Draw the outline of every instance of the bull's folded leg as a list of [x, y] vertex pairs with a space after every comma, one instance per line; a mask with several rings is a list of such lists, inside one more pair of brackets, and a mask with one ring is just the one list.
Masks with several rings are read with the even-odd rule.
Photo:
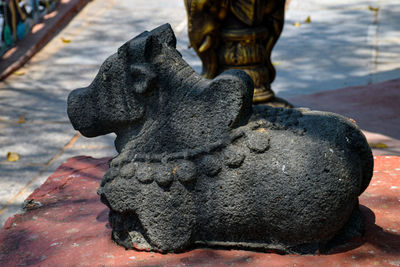
[[134, 248], [138, 250], [150, 251], [154, 249], [149, 243], [144, 234], [144, 231], [137, 217], [134, 213], [128, 212], [122, 215], [122, 214], [116, 212], [110, 211], [109, 216], [110, 223], [113, 228], [112, 235], [112, 239], [117, 243], [128, 249], [132, 249]]

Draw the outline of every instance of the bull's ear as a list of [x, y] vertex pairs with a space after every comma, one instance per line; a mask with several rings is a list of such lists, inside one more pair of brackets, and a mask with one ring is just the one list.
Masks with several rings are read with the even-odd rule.
[[221, 125], [226, 123], [231, 127], [235, 127], [247, 121], [252, 112], [252, 102], [254, 85], [252, 79], [244, 71], [238, 70], [229, 70], [224, 72], [212, 80], [210, 82], [209, 86], [204, 92], [206, 97], [216, 113], [225, 114], [222, 118]]
[[149, 64], [133, 64], [130, 66], [130, 70], [133, 80], [133, 86], [132, 88], [134, 92], [138, 94], [142, 94], [149, 91], [154, 88], [156, 77], [155, 72], [154, 72]]
[[176, 38], [170, 24], [166, 23], [166, 24], [160, 26], [156, 28], [150, 32], [150, 35], [156, 37], [159, 41], [160, 43], [164, 43], [168, 46], [174, 48], [176, 48]]

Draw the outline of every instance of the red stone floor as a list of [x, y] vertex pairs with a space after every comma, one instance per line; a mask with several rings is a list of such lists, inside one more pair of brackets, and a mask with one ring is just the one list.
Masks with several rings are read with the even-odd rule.
[[25, 213], [10, 217], [0, 232], [0, 266], [400, 266], [400, 156], [376, 156], [374, 176], [369, 187], [360, 199], [361, 209], [367, 219], [366, 236], [353, 241], [330, 255], [307, 256], [254, 252], [237, 250], [195, 249], [184, 253], [174, 254], [163, 254], [126, 250], [113, 243], [110, 238], [110, 229], [107, 218], [108, 210], [100, 201], [96, 193], [100, 180], [107, 168], [107, 158], [97, 159], [82, 156], [70, 159], [58, 169], [44, 184], [27, 198], [31, 201]]

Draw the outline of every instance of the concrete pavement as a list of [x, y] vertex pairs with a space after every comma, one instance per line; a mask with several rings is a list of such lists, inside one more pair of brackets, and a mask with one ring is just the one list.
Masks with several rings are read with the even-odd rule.
[[[15, 75], [9, 77], [0, 84], [0, 226], [10, 216], [19, 210], [23, 200], [51, 174], [67, 158], [78, 155], [86, 155], [96, 157], [112, 156], [116, 153], [113, 146], [113, 135], [89, 139], [82, 137], [71, 127], [66, 114], [66, 99], [69, 92], [76, 88], [86, 86], [92, 81], [101, 63], [126, 41], [145, 30], [151, 29], [168, 21], [173, 27], [178, 39], [178, 48], [191, 66], [197, 71], [201, 71], [201, 62], [188, 46], [186, 17], [183, 0], [128, 0], [124, 1], [110, 0], [94, 0], [87, 5], [69, 24], [54, 37], [52, 41]], [[337, 1], [291, 0], [287, 14], [285, 29], [273, 53], [273, 60], [277, 69], [277, 78], [272, 87], [280, 97], [297, 97], [317, 92], [322, 92], [354, 85], [364, 85], [400, 77], [400, 16], [400, 6], [395, 4], [396, 0], [379, 1], [375, 0], [354, 0], [350, 4], [343, 0]], [[17, 152], [21, 159], [13, 163], [6, 160], [7, 152]], [[311, 23], [303, 23], [307, 16], [311, 16]], [[372, 12], [369, 7], [380, 9]]]
[[[387, 0], [383, 1], [375, 0], [360, 1], [332, 0], [321, 1], [313, 0], [291, 0], [286, 16], [284, 30], [272, 55], [273, 61], [277, 63], [277, 77], [272, 88], [282, 97], [286, 98], [351, 86], [364, 85], [400, 78], [400, 15], [399, 17], [400, 7], [398, 0]], [[309, 15], [312, 23], [304, 23]], [[296, 22], [301, 24], [296, 28]]]

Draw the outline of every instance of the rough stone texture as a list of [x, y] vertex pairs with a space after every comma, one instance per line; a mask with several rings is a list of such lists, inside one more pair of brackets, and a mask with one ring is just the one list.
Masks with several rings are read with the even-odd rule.
[[400, 262], [400, 157], [377, 156], [375, 160], [374, 176], [369, 187], [360, 197], [360, 209], [365, 217], [366, 231], [363, 237], [354, 239], [342, 246], [326, 254], [315, 255], [281, 255], [273, 253], [262, 253], [242, 250], [196, 249], [177, 254], [164, 254], [127, 250], [111, 241], [111, 228], [108, 222], [108, 208], [101, 203], [96, 191], [103, 175], [108, 168], [107, 162], [109, 158], [95, 159], [88, 157], [74, 157], [59, 167], [55, 173], [50, 176], [44, 184], [28, 197], [25, 212], [9, 218], [6, 224], [0, 231], [0, 266], [7, 266], [176, 266], [187, 266], [191, 267], [204, 266], [310, 266], [347, 267], [362, 266], [398, 266]]
[[104, 176], [98, 191], [102, 201], [110, 208], [109, 219], [113, 229], [112, 236], [115, 241], [127, 248], [163, 252], [177, 252], [196, 245], [217, 246], [278, 251], [292, 253], [313, 253], [327, 250], [363, 232], [364, 224], [358, 205], [358, 196], [366, 189], [372, 176], [373, 162], [371, 151], [362, 133], [352, 121], [337, 114], [299, 109], [294, 110], [251, 105], [253, 84], [248, 76], [240, 71], [228, 71], [212, 80], [205, 80], [195, 73], [182, 59], [175, 47], [175, 37], [169, 25], [164, 25], [150, 32], [145, 32], [128, 42], [103, 63], [97, 76], [89, 87], [73, 91], [68, 98], [68, 114], [75, 129], [89, 137], [115, 132], [118, 136], [115, 142], [119, 155], [110, 161], [110, 168]]

